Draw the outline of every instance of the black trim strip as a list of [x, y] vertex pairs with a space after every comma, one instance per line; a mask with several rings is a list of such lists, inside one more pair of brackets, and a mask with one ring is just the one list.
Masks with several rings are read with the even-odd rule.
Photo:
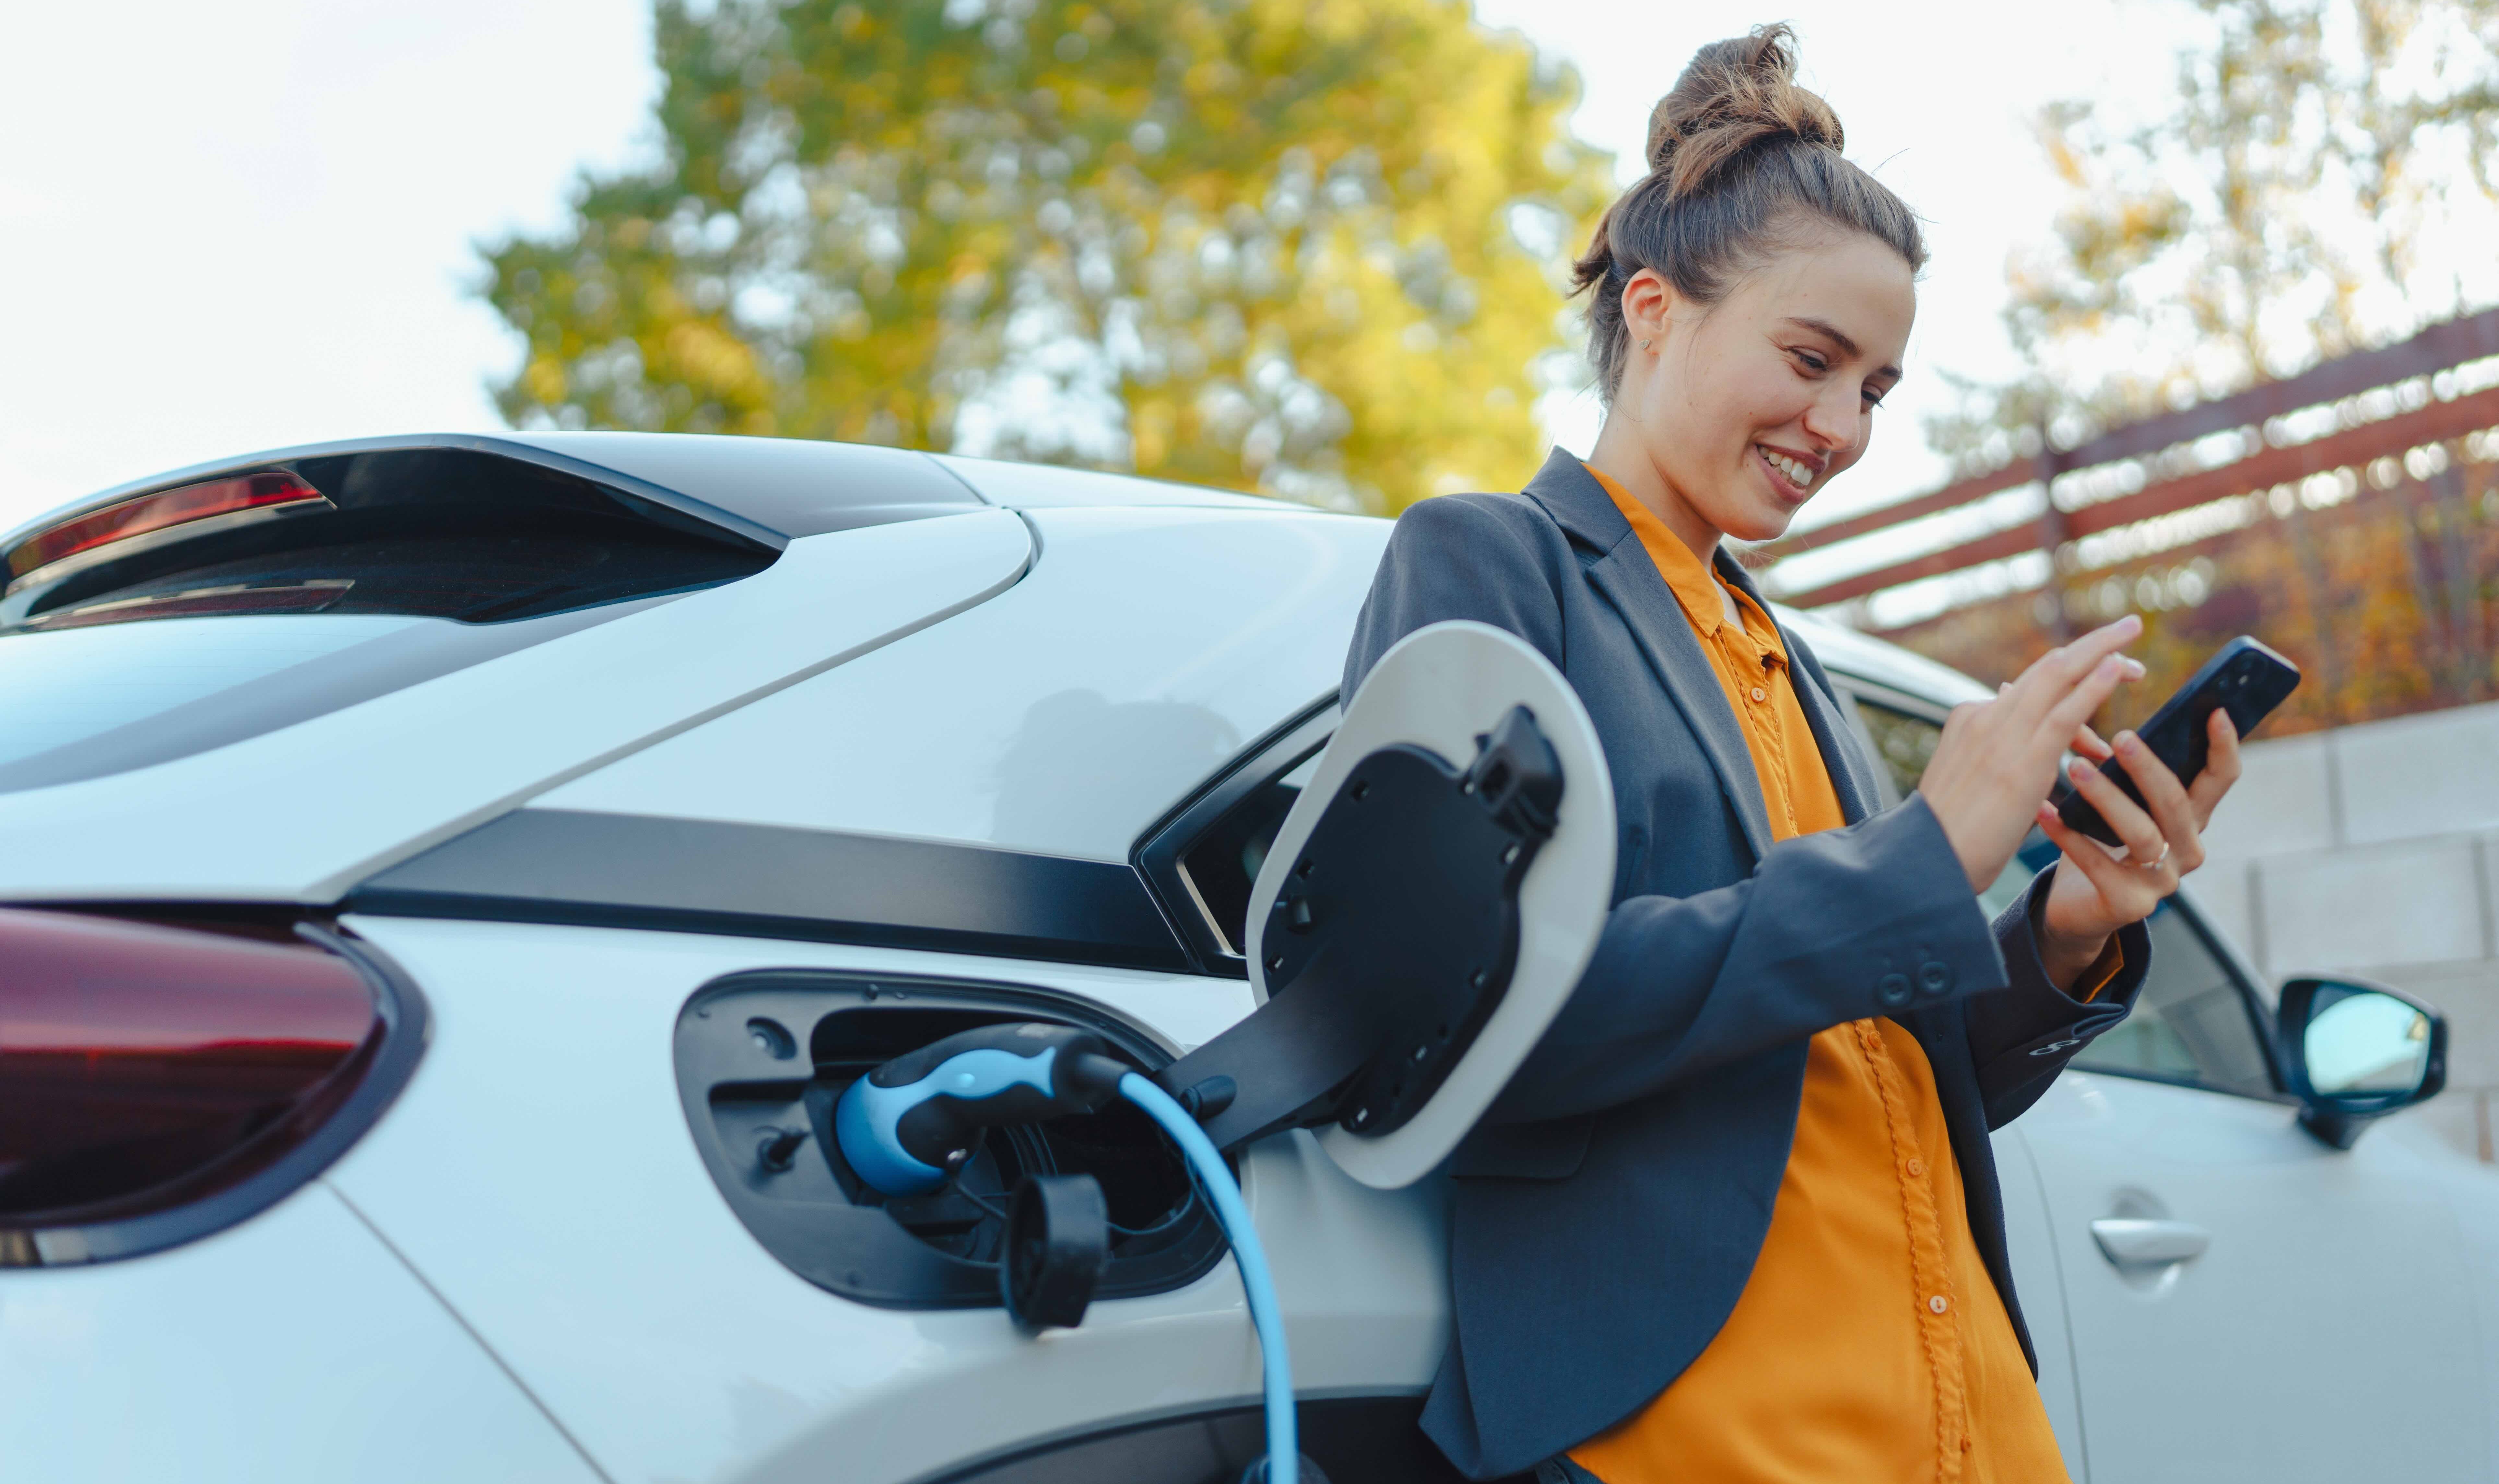
[[937, 842], [699, 820], [526, 808], [501, 817], [362, 883], [342, 902], [342, 910], [382, 915], [617, 926], [834, 942], [1155, 969], [1187, 970], [1191, 962], [1130, 865]]

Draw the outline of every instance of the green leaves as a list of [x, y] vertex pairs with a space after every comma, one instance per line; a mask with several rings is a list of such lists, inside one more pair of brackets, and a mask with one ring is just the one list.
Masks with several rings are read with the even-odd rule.
[[488, 298], [530, 341], [526, 365], [497, 395], [515, 422], [732, 432], [855, 439], [1119, 467], [1377, 510], [1442, 489], [1516, 483], [1537, 460], [1532, 363], [1559, 347], [1553, 271], [1610, 195], [1608, 164], [1564, 129], [1576, 81], [1442, 0], [901, 0], [874, 6], [663, 0], [658, 13], [663, 164], [642, 175], [585, 181], [566, 231], [495, 246]]

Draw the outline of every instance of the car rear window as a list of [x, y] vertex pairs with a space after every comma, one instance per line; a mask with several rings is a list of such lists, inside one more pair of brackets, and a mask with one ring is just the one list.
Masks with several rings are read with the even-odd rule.
[[[574, 474], [472, 451], [419, 449], [305, 460], [284, 468], [225, 474], [88, 510], [13, 542], [10, 582], [0, 605], [0, 793], [107, 775], [229, 744], [761, 570], [778, 552], [742, 532], [706, 531], [699, 522]], [[228, 495], [256, 478], [282, 498], [256, 503]]]

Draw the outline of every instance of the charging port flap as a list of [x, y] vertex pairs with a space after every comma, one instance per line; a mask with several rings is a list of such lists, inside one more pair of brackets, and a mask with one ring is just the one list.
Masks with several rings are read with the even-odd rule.
[[[1229, 1038], [1266, 1017], [1305, 1022], [1286, 1046], [1304, 1082], [1331, 1089], [1320, 1146], [1356, 1180], [1384, 1189], [1412, 1183], [1453, 1152], [1560, 1010], [1592, 953], [1608, 913], [1614, 867], [1615, 815], [1608, 775], [1593, 723], [1564, 676], [1522, 639], [1486, 625], [1454, 621], [1417, 630], [1387, 652], [1365, 681], [1269, 850], [1250, 895], [1247, 949], [1258, 1011]], [[1185, 1081], [1201, 1051], [1165, 1077]]]

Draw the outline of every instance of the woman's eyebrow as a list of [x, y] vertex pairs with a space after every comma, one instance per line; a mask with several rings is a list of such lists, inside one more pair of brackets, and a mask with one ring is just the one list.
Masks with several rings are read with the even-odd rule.
[[[1829, 321], [1817, 317], [1801, 316], [1790, 318], [1788, 322], [1828, 338], [1847, 356], [1853, 358], [1862, 355], [1862, 350], [1855, 340]], [[1895, 365], [1888, 365], [1876, 371], [1875, 375], [1899, 378], [1901, 374], [1900, 368]]]

